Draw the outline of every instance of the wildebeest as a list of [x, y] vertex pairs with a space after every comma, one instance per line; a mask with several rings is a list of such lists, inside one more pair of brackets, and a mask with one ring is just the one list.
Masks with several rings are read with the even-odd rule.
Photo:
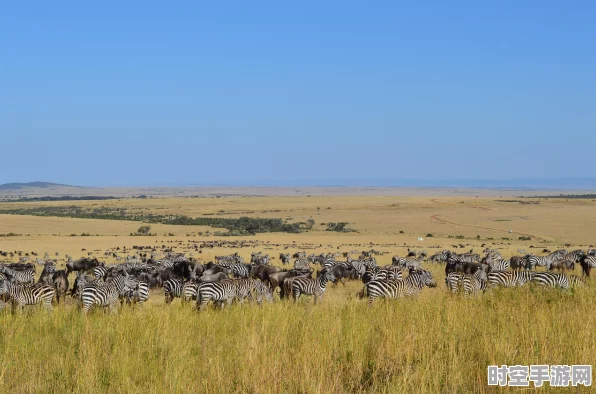
[[52, 278], [52, 284], [56, 291], [56, 296], [57, 302], [60, 302], [61, 297], [63, 299], [67, 292], [69, 287], [68, 275], [65, 270], [54, 271]]
[[448, 261], [445, 270], [445, 276], [452, 272], [460, 272], [471, 275], [475, 273], [477, 270], [481, 270], [488, 274], [490, 271], [490, 267], [485, 264], [465, 262], [460, 262]]
[[66, 264], [67, 273], [74, 271], [86, 271], [94, 268], [98, 266], [105, 266], [105, 263], [97, 261], [97, 258], [82, 258], [75, 261], [71, 261]]

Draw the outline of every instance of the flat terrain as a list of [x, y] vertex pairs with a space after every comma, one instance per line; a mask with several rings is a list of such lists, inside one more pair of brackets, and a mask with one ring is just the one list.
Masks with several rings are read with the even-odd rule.
[[[84, 318], [72, 300], [56, 308], [51, 316], [35, 309], [19, 315], [0, 314], [1, 391], [36, 392], [65, 390], [72, 392], [385, 392], [489, 392], [485, 372], [488, 364], [596, 364], [596, 342], [594, 338], [596, 285], [589, 280], [585, 287], [568, 291], [530, 287], [494, 290], [472, 299], [449, 295], [444, 285], [444, 266], [425, 263], [437, 280], [438, 288], [425, 288], [417, 298], [377, 303], [371, 308], [355, 295], [363, 286], [358, 282], [330, 286], [322, 303], [312, 306], [312, 299], [301, 299], [295, 304], [279, 301], [261, 306], [235, 305], [224, 311], [210, 310], [200, 314], [178, 300], [166, 307], [161, 291], [153, 293], [148, 305], [110, 315], [98, 311]], [[265, 233], [243, 237], [216, 237], [212, 233], [225, 230], [208, 227], [151, 224], [152, 237], [129, 236], [144, 223], [131, 221], [0, 215], [0, 235], [0, 251], [56, 255], [61, 266], [67, 253], [76, 259], [90, 253], [109, 264], [117, 262], [103, 253], [112, 248], [137, 245], [169, 247], [208, 263], [216, 256], [237, 252], [248, 260], [252, 251], [263, 251], [277, 258], [279, 253], [305, 250], [310, 253], [376, 250], [378, 264], [390, 264], [392, 255], [404, 256], [408, 248], [431, 253], [444, 249], [481, 253], [485, 245], [498, 250], [507, 258], [523, 250], [541, 255], [544, 248], [586, 249], [596, 242], [596, 202], [591, 200], [529, 199], [540, 203], [501, 202], [516, 194], [455, 195], [438, 192], [419, 195], [341, 194], [317, 195], [313, 188], [307, 195], [258, 196], [252, 191], [227, 196], [196, 198], [173, 197], [87, 201], [0, 203], [0, 209], [52, 206], [108, 207], [153, 214], [235, 218], [243, 216], [284, 219], [290, 222], [315, 220], [313, 230], [301, 233]], [[193, 250], [194, 243], [213, 241], [251, 241], [250, 247], [230, 249], [229, 245]], [[341, 233], [325, 231], [329, 222], [346, 222], [357, 232]], [[540, 390], [553, 392], [548, 386]]]

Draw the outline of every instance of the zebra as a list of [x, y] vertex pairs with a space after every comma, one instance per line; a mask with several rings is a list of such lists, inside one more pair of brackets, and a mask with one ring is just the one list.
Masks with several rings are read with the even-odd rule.
[[56, 291], [52, 286], [39, 284], [33, 284], [27, 285], [15, 284], [8, 281], [0, 281], [0, 295], [7, 295], [8, 299], [12, 301], [13, 307], [22, 310], [25, 305], [29, 305], [42, 304], [48, 312], [52, 310], [52, 301], [55, 295]]
[[478, 270], [475, 274], [471, 275], [465, 274], [462, 279], [462, 284], [464, 296], [467, 296], [475, 294], [479, 291], [483, 291], [486, 289], [486, 285], [487, 281], [479, 278], [476, 274], [483, 271]]
[[395, 256], [392, 259], [392, 265], [407, 269], [421, 269], [421, 263], [417, 260], [410, 258], [406, 257], [406, 258]]
[[247, 264], [237, 262], [231, 263], [230, 263], [223, 266], [229, 268], [235, 278], [248, 278], [250, 275], [251, 267], [252, 266]]
[[34, 276], [35, 274], [33, 269], [28, 269], [21, 271], [17, 271], [3, 265], [0, 265], [0, 273], [3, 273], [9, 277], [11, 281], [16, 282], [19, 284], [34, 284]]
[[499, 258], [495, 258], [491, 255], [485, 260], [491, 269], [491, 272], [502, 271], [506, 271], [508, 270], [510, 266], [510, 262], [507, 260]]
[[169, 304], [176, 298], [180, 298], [182, 294], [183, 282], [182, 280], [173, 278], [166, 280], [163, 284], [165, 299], [165, 304]]
[[291, 282], [291, 293], [295, 302], [302, 294], [307, 295], [314, 295], [314, 303], [316, 304], [319, 299], [322, 299], [325, 292], [328, 281], [334, 281], [335, 277], [331, 271], [323, 269], [318, 274], [316, 279], [301, 277], [295, 277]]
[[366, 285], [366, 292], [369, 298], [369, 305], [372, 305], [373, 301], [377, 298], [393, 299], [406, 296], [413, 296], [420, 292], [425, 285], [429, 287], [435, 287], [436, 285], [429, 270], [411, 270], [409, 276], [404, 280], [373, 280]]
[[459, 272], [451, 272], [446, 276], [445, 281], [447, 287], [449, 291], [453, 294], [457, 293], [460, 289], [462, 285], [462, 279], [463, 281], [464, 274]]
[[142, 305], [144, 302], [148, 301], [149, 297], [149, 287], [146, 282], [140, 281], [137, 286], [136, 289], [128, 291], [126, 294], [126, 301], [128, 304], [133, 303], [137, 303]]
[[433, 262], [446, 262], [450, 256], [451, 254], [452, 253], [448, 250], [443, 250], [440, 252], [436, 253], [429, 258], [430, 261]]
[[565, 274], [557, 274], [549, 272], [540, 272], [535, 274], [532, 281], [540, 285], [551, 287], [556, 287], [564, 289], [569, 289], [570, 285], [569, 277]]
[[105, 282], [94, 282], [96, 283], [86, 285], [81, 292], [81, 300], [84, 313], [87, 314], [91, 308], [95, 305], [106, 307], [111, 311], [114, 311], [117, 304], [118, 299], [122, 297], [126, 297], [129, 292], [137, 287], [139, 283], [127, 275], [125, 276], [119, 276], [115, 278], [111, 278]]
[[98, 279], [104, 279], [107, 277], [108, 271], [106, 267], [100, 266], [98, 266], [93, 268], [93, 275]]
[[492, 272], [488, 274], [488, 282], [491, 287], [501, 286], [506, 287], [513, 287], [522, 286], [527, 283], [531, 281], [536, 273], [527, 271], [498, 271], [496, 272]]
[[183, 285], [181, 291], [181, 298], [182, 302], [187, 302], [192, 300], [196, 300], [197, 296], [197, 293], [199, 285], [197, 283], [190, 281], [183, 283]]
[[295, 260], [294, 265], [294, 269], [310, 269], [310, 265], [311, 263], [308, 259], [304, 258], [300, 258], [300, 259]]
[[403, 280], [403, 275], [401, 269], [395, 269], [398, 267], [392, 266], [387, 266], [385, 267], [379, 267], [374, 270], [368, 270], [363, 274], [361, 279], [364, 284], [368, 283], [372, 280]]
[[234, 280], [225, 280], [218, 282], [207, 282], [200, 284], [197, 290], [197, 310], [203, 310], [210, 301], [214, 301], [215, 304], [220, 306], [222, 310], [225, 306], [224, 302], [230, 305], [234, 298], [237, 297], [238, 292], [238, 288]]
[[553, 262], [561, 258], [567, 252], [561, 251], [556, 251], [546, 256], [540, 256], [530, 255], [526, 256], [527, 263], [526, 265], [526, 269], [532, 269], [538, 266], [544, 267], [548, 270]]

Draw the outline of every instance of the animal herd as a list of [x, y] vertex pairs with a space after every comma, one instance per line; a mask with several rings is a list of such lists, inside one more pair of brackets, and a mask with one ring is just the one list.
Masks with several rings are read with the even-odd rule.
[[[67, 296], [72, 296], [86, 314], [95, 306], [114, 310], [120, 305], [146, 303], [153, 292], [163, 291], [165, 305], [179, 298], [185, 303], [194, 302], [198, 311], [205, 309], [210, 302], [222, 308], [234, 302], [273, 302], [275, 298], [297, 300], [303, 296], [313, 296], [315, 304], [323, 298], [329, 282], [336, 284], [351, 280], [363, 281], [363, 288], [357, 295], [372, 302], [378, 298], [390, 299], [416, 295], [425, 287], [436, 287], [437, 283], [431, 272], [422, 266], [430, 264], [445, 264], [445, 283], [449, 292], [470, 295], [495, 287], [518, 287], [529, 283], [565, 289], [585, 283], [585, 278], [567, 274], [577, 263], [581, 266], [584, 276], [589, 276], [592, 268], [596, 267], [596, 251], [592, 249], [571, 251], [559, 250], [540, 256], [529, 254], [503, 259], [498, 250], [484, 249], [482, 257], [472, 252], [460, 254], [445, 249], [429, 257], [426, 252], [410, 252], [404, 257], [394, 256], [390, 265], [378, 265], [372, 252], [364, 252], [355, 260], [347, 253], [344, 261], [340, 261], [341, 255], [331, 253], [307, 256], [305, 252], [279, 254], [282, 267], [271, 265], [271, 256], [261, 253], [252, 253], [248, 263], [237, 253], [216, 257], [214, 261], [204, 264], [184, 255], [169, 252], [159, 259], [153, 254], [149, 257], [129, 256], [121, 263], [107, 265], [96, 258], [87, 257], [67, 261], [65, 270], [57, 270], [55, 261], [48, 258], [27, 262], [0, 264], [0, 310], [10, 302], [15, 310], [28, 305], [40, 304], [50, 311], [54, 303], [62, 304]], [[35, 283], [37, 265], [44, 267]], [[544, 271], [537, 272], [535, 267], [545, 267]]]

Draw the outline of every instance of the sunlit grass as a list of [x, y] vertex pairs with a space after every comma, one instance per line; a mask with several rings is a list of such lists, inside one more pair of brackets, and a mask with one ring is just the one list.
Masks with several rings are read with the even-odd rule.
[[[0, 379], [0, 392], [35, 392], [329, 392], [486, 392], [486, 366], [493, 364], [596, 364], [596, 344], [592, 329], [596, 323], [593, 305], [596, 290], [591, 286], [571, 291], [526, 287], [519, 289], [499, 289], [474, 298], [451, 297], [444, 288], [425, 289], [418, 298], [376, 303], [372, 306], [354, 296], [361, 286], [353, 281], [346, 286], [330, 286], [323, 302], [315, 306], [310, 299], [257, 306], [237, 305], [222, 311], [209, 309], [198, 314], [193, 304], [182, 305], [179, 300], [166, 307], [161, 293], [154, 293], [148, 305], [111, 314], [98, 310], [88, 316], [82, 315], [73, 302], [55, 308], [51, 315], [39, 310], [29, 310], [20, 315], [2, 314], [0, 320], [2, 365]], [[436, 275], [440, 278], [440, 268], [435, 268]]]

